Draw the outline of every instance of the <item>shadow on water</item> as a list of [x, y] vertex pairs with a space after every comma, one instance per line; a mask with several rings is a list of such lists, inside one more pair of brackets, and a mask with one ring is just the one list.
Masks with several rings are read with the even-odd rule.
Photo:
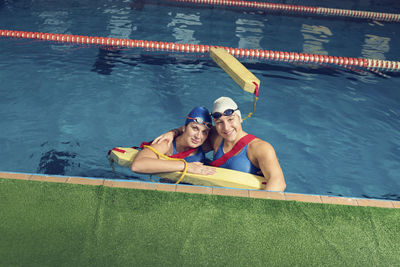
[[[196, 67], [189, 70], [185, 68], [185, 72], [200, 72], [205, 69], [218, 68], [217, 64], [210, 59], [208, 55], [191, 53], [182, 55], [181, 53], [148, 51], [136, 49], [112, 49], [99, 47], [98, 56], [91, 70], [92, 71], [102, 75], [110, 75], [117, 65], [124, 65], [133, 67], [140, 65], [155, 65], [159, 66], [172, 65], [177, 69], [191, 65]], [[257, 75], [270, 78], [276, 78], [288, 80], [297, 80], [302, 79], [303, 74], [310, 75], [321, 75], [333, 77], [337, 77], [346, 73], [351, 74], [345, 77], [350, 80], [357, 80], [359, 77], [371, 74], [377, 78], [383, 79], [400, 77], [400, 72], [386, 72], [384, 76], [364, 69], [348, 69], [333, 65], [321, 65], [302, 63], [292, 63], [265, 61], [250, 62], [252, 59], [242, 59], [237, 59], [247, 68], [251, 71], [259, 72]], [[287, 74], [291, 74], [289, 77]]]
[[[47, 141], [39, 146], [45, 150], [41, 154], [36, 172], [42, 174], [51, 175], [74, 176], [79, 177], [98, 178], [117, 179], [130, 180], [149, 181], [148, 176], [143, 176], [137, 175], [126, 168], [119, 167], [115, 171], [112, 165], [106, 166], [101, 166], [91, 163], [80, 154], [79, 155], [80, 143], [78, 142], [72, 142], [68, 141], [57, 143], [52, 143]], [[32, 154], [30, 158], [34, 158], [34, 154]], [[82, 160], [84, 161], [81, 165]]]
[[100, 47], [96, 60], [92, 67], [91, 71], [96, 72], [103, 75], [110, 75], [117, 64], [127, 65], [132, 67], [136, 66], [140, 64], [149, 65], [156, 65], [160, 66], [167, 65], [175, 65], [179, 64], [186, 65], [198, 65], [202, 62], [205, 62], [201, 65], [207, 64], [207, 61], [210, 67], [215, 65], [203, 56], [198, 56], [198, 55], [191, 57], [187, 55], [183, 57], [178, 54], [169, 53], [161, 54], [155, 52], [151, 54], [147, 54], [145, 50], [144, 53], [128, 53], [122, 54], [127, 49], [109, 49]]
[[132, 10], [136, 10], [141, 11], [144, 7], [147, 1], [145, 0], [135, 0], [130, 3], [130, 7]]
[[121, 51], [119, 50], [109, 50], [101, 48], [99, 48], [99, 49], [96, 62], [93, 65], [93, 67], [91, 71], [96, 72], [99, 74], [106, 75], [110, 75], [117, 61], [115, 58], [117, 58]]
[[[136, 66], [140, 64], [161, 66], [166, 65], [175, 65], [179, 70], [180, 64], [183, 66], [194, 65], [198, 66], [190, 71], [197, 72], [205, 68], [217, 68], [218, 66], [207, 55], [187, 54], [183, 55], [167, 52], [162, 54], [155, 52], [142, 51], [142, 53], [123, 53], [124, 49], [111, 49], [99, 48], [99, 53], [91, 71], [104, 75], [110, 75], [117, 64], [121, 64], [131, 66]], [[296, 76], [300, 76], [299, 73], [315, 74], [333, 76], [339, 76], [343, 72], [350, 72], [350, 70], [344, 70], [330, 66], [319, 66], [311, 64], [291, 64], [275, 62], [246, 62], [246, 60], [239, 59], [243, 64], [245, 66], [252, 71], [272, 71], [285, 73], [291, 73]], [[283, 79], [296, 80], [296, 77], [289, 77], [282, 75], [272, 75], [267, 73], [260, 74], [263, 76], [279, 78]]]
[[[41, 154], [41, 155], [37, 169], [37, 173], [47, 174], [54, 175], [67, 175], [71, 169], [80, 168], [80, 164], [77, 160], [77, 153], [72, 151], [79, 147], [81, 143], [77, 142], [64, 141], [57, 144], [52, 144], [47, 141], [40, 145], [40, 147], [45, 150]], [[33, 155], [30, 156], [33, 157]]]
[[[389, 193], [379, 196], [375, 196], [363, 194], [360, 196], [356, 196], [354, 197], [359, 197], [371, 199], [378, 199], [387, 200], [400, 201], [400, 195], [393, 193]], [[334, 192], [328, 191], [327, 194], [329, 195], [343, 197], [350, 197], [348, 196], [344, 196], [343, 194], [339, 194]]]
[[[74, 153], [65, 152], [61, 151], [57, 151], [53, 149], [50, 150], [45, 153], [44, 153], [40, 160], [40, 162], [37, 171], [39, 173], [49, 174], [56, 175], [64, 175], [66, 174], [66, 170], [68, 167], [72, 167], [76, 165], [73, 161], [74, 158], [76, 158], [76, 154]], [[79, 168], [79, 162], [77, 165], [78, 165]]]
[[400, 201], [400, 195], [399, 195], [392, 193], [388, 193], [380, 196], [372, 196], [364, 195], [364, 194], [361, 196], [365, 198], [376, 199], [391, 200]]
[[[243, 63], [248, 69], [258, 71], [263, 71], [261, 76], [273, 78], [277, 78], [291, 80], [299, 80], [294, 77], [288, 77], [286, 73], [290, 73], [296, 76], [300, 76], [299, 72], [300, 73], [315, 74], [321, 75], [336, 76], [340, 75], [341, 70], [330, 66], [320, 66], [313, 64], [305, 64], [295, 63], [289, 64], [285, 63], [263, 62], [258, 62], [254, 63]], [[271, 71], [276, 72], [281, 72], [286, 74], [284, 75], [273, 75], [269, 74]]]

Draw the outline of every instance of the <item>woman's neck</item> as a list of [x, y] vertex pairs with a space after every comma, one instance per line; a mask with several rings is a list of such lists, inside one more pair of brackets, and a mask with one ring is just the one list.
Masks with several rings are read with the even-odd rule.
[[226, 151], [230, 151], [235, 145], [243, 136], [247, 135], [247, 133], [242, 130], [242, 131], [239, 132], [241, 133], [238, 133], [234, 141], [229, 141], [225, 139], [224, 140], [223, 150]]
[[181, 152], [185, 151], [189, 149], [191, 149], [191, 148], [187, 143], [183, 137], [183, 135], [179, 135], [181, 136], [176, 137], [175, 141], [176, 143], [176, 148], [177, 152]]

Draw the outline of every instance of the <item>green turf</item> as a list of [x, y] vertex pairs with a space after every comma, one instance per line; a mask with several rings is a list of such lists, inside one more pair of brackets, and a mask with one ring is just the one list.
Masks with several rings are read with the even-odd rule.
[[379, 208], [330, 205], [206, 195], [150, 191], [93, 186], [0, 179], [1, 218], [0, 223], [0, 265], [5, 266], [167, 266], [300, 266], [398, 266], [400, 259], [400, 210]]

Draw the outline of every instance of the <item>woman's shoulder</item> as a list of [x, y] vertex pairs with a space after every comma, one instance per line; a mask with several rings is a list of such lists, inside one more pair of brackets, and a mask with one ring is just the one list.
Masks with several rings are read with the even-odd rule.
[[170, 152], [174, 150], [172, 149], [173, 145], [173, 142], [170, 142], [170, 144], [167, 140], [163, 140], [162, 142], [155, 144], [150, 145], [161, 153], [166, 155], [168, 156], [172, 155], [172, 152]]
[[249, 152], [256, 152], [254, 153], [261, 152], [274, 152], [274, 149], [272, 145], [268, 142], [259, 138], [256, 138], [250, 142], [248, 148]]

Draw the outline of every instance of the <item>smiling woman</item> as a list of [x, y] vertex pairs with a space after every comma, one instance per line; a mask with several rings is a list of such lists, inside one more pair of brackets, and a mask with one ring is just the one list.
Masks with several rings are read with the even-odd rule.
[[[163, 142], [155, 144], [151, 144], [152, 150], [150, 147], [146, 147], [137, 154], [132, 163], [131, 168], [132, 172], [145, 173], [149, 174], [156, 173], [183, 171], [196, 174], [209, 175], [215, 173], [215, 169], [208, 166], [203, 165], [206, 159], [202, 146], [208, 136], [211, 124], [211, 120], [209, 112], [205, 107], [195, 107], [188, 115], [183, 130], [183, 134], [175, 138], [172, 143], [170, 142]], [[185, 159], [182, 161], [178, 161], [162, 160], [156, 151], [172, 158], [176, 158]]]
[[214, 102], [212, 114], [215, 124], [215, 128], [218, 134], [211, 140], [214, 153], [213, 162], [209, 165], [231, 169], [253, 174], [261, 173], [268, 181], [265, 189], [275, 191], [283, 191], [286, 187], [285, 179], [274, 149], [269, 143], [245, 132], [242, 127], [242, 119], [240, 111], [236, 103], [231, 98], [225, 97], [220, 97]]

